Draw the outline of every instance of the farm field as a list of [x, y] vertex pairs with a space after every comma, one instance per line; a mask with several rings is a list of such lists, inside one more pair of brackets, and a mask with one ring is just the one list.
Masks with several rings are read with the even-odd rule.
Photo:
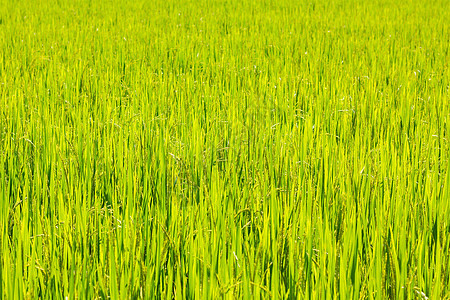
[[446, 0], [417, 1], [383, 0], [366, 1], [348, 0], [209, 0], [101, 1], [95, 0], [23, 1], [1, 0], [0, 9], [0, 296], [6, 299], [372, 299], [450, 299], [450, 2]]

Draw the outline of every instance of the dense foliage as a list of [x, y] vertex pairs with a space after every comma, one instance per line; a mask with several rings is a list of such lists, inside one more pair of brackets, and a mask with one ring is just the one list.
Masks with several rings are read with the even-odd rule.
[[3, 0], [0, 8], [0, 294], [6, 298], [124, 298], [230, 299], [234, 298], [401, 299], [450, 298], [450, 180], [449, 169], [450, 101], [450, 2], [446, 0], [418, 1], [382, 0], [368, 1], [212, 0], [100, 1], [94, 0], [24, 1]]

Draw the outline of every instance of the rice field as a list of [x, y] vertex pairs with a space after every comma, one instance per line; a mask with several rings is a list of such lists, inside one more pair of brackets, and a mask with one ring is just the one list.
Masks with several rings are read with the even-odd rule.
[[383, 0], [366, 1], [354, 0], [163, 0], [72, 0], [1, 0], [0, 13], [0, 296], [8, 299], [450, 299], [450, 1]]

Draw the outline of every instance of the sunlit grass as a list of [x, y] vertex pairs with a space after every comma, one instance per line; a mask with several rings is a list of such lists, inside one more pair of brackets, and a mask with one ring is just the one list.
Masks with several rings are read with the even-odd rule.
[[450, 106], [449, 36], [450, 4], [446, 1], [236, 1], [122, 1], [7, 1], [0, 6], [0, 294], [7, 298], [98, 298], [257, 299], [261, 298], [320, 299], [450, 299], [450, 188], [449, 161]]

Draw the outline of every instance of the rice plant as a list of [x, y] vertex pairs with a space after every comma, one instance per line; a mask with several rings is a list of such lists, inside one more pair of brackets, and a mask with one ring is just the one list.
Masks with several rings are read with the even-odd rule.
[[450, 299], [450, 168], [449, 159], [450, 111], [450, 3], [445, 0], [422, 1], [296, 0], [172, 0], [60, 1], [2, 0], [0, 8], [0, 293], [4, 299], [107, 299]]

